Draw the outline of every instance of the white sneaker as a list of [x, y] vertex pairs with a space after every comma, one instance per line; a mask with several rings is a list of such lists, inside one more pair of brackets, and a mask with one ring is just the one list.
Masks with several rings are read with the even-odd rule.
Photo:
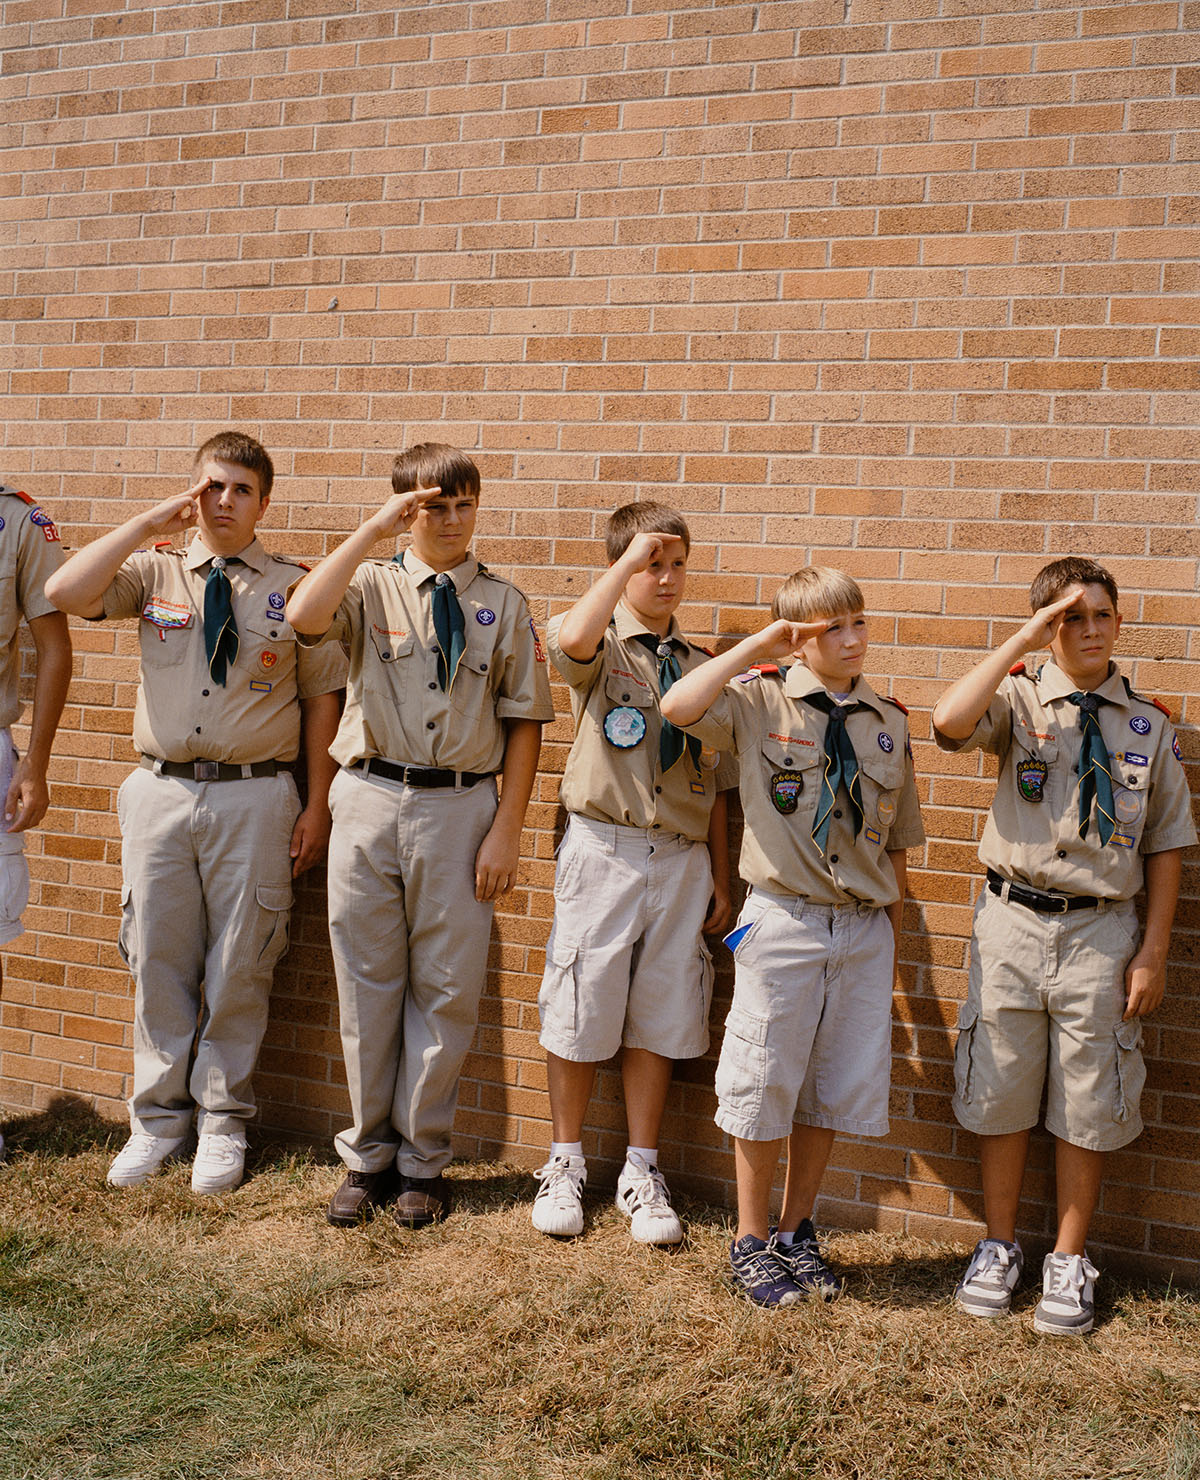
[[1081, 1335], [1091, 1331], [1094, 1323], [1094, 1284], [1099, 1272], [1085, 1256], [1053, 1252], [1045, 1257], [1043, 1269], [1043, 1295], [1034, 1313], [1034, 1329], [1042, 1334], [1063, 1335]]
[[169, 1161], [178, 1158], [187, 1138], [161, 1138], [142, 1132], [133, 1132], [109, 1168], [106, 1181], [112, 1186], [131, 1187], [139, 1185], [153, 1175]]
[[192, 1171], [191, 1186], [193, 1192], [208, 1194], [224, 1191], [235, 1187], [242, 1181], [247, 1142], [243, 1133], [228, 1134], [200, 1134]]
[[554, 1237], [574, 1237], [582, 1233], [584, 1224], [582, 1204], [582, 1191], [586, 1181], [586, 1162], [582, 1156], [556, 1156], [534, 1174], [541, 1184], [531, 1211], [532, 1224], [537, 1230]]
[[635, 1242], [652, 1245], [673, 1245], [682, 1241], [683, 1233], [681, 1222], [671, 1206], [669, 1193], [663, 1176], [656, 1166], [650, 1165], [638, 1153], [631, 1153], [618, 1179], [615, 1203], [631, 1221], [631, 1236]]
[[998, 1317], [1009, 1313], [1014, 1292], [1020, 1280], [1023, 1266], [1023, 1255], [1019, 1244], [986, 1237], [977, 1243], [963, 1277], [955, 1291], [955, 1302], [971, 1315], [987, 1318]]

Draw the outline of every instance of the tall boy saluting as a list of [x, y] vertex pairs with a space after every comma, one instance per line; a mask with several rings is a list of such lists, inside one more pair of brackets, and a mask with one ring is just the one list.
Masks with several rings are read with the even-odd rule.
[[[523, 594], [470, 556], [480, 491], [479, 471], [465, 452], [433, 442], [400, 452], [392, 467], [392, 497], [334, 552], [291, 590], [287, 615], [306, 643], [343, 642], [351, 656], [347, 704], [331, 755], [342, 765], [331, 789], [329, 915], [353, 1125], [335, 1139], [348, 1173], [326, 1210], [329, 1222], [347, 1227], [394, 1199], [397, 1222], [416, 1228], [446, 1215], [451, 1189], [441, 1174], [451, 1158], [451, 1138], [460, 1072], [473, 1035], [483, 989], [493, 904], [515, 881], [524, 816], [538, 761], [542, 724], [553, 717], [544, 656]], [[412, 546], [386, 563], [364, 561], [374, 543], [411, 529]]]
[[[936, 739], [943, 750], [986, 749], [1000, 758], [997, 788], [980, 848], [988, 880], [975, 908], [968, 987], [957, 1040], [955, 1114], [979, 1138], [987, 1236], [978, 1244], [955, 1296], [961, 1308], [978, 1317], [1006, 1314], [1023, 1267], [1015, 1229], [1029, 1139], [1046, 1085], [1046, 1126], [1055, 1139], [1058, 1221], [1055, 1249], [1046, 1257], [1034, 1328], [1046, 1334], [1081, 1335], [1093, 1328], [1095, 1268], [1086, 1256], [1086, 1236], [1099, 1196], [1105, 1153], [1130, 1143], [1142, 1130], [1139, 1102], [1145, 1071], [1140, 1048], [1142, 1016], [1155, 1011], [1164, 994], [1166, 957], [1180, 879], [1182, 848], [1197, 841], [1179, 749], [1161, 706], [1134, 693], [1110, 658], [1121, 626], [1117, 588], [1109, 572], [1087, 558], [1067, 558], [1043, 567], [1030, 588], [1031, 619], [948, 690], [933, 710]], [[1145, 880], [1147, 929], [1140, 945], [1133, 898]], [[1031, 674], [1021, 660], [1048, 644], [1053, 659]]]

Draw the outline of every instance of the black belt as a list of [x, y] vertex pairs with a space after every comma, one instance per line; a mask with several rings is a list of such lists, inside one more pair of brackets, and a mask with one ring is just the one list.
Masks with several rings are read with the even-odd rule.
[[1046, 893], [1008, 881], [989, 868], [986, 874], [988, 891], [999, 896], [1007, 883], [1009, 900], [1036, 911], [1048, 913], [1064, 913], [1075, 910], [1095, 907], [1101, 902], [1097, 897], [1071, 896]]
[[415, 787], [432, 788], [454, 787], [459, 785], [470, 786], [491, 778], [494, 773], [457, 772], [449, 769], [424, 767], [398, 764], [376, 757], [352, 761], [350, 768]]
[[241, 765], [207, 760], [200, 760], [185, 762], [169, 762], [143, 753], [139, 763], [141, 767], [165, 776], [200, 781], [227, 781], [254, 778], [272, 777], [290, 768], [284, 764], [273, 760]]

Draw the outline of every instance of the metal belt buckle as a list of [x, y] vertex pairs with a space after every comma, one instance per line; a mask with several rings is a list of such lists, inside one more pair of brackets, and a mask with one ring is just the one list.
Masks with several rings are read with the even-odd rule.
[[1069, 901], [1065, 896], [1051, 895], [1046, 895], [1045, 898], [1053, 901], [1053, 904], [1047, 906], [1050, 913], [1067, 913], [1069, 906]]
[[197, 781], [215, 781], [219, 779], [219, 763], [211, 760], [202, 760], [194, 763], [194, 776]]

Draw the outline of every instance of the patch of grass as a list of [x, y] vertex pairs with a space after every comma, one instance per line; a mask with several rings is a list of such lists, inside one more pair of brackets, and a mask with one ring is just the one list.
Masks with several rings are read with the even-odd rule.
[[6, 1125], [13, 1159], [0, 1173], [0, 1480], [555, 1480], [765, 1480], [1200, 1480], [1200, 1303], [1189, 1292], [1103, 1279], [1099, 1331], [1087, 1342], [1036, 1337], [1029, 1322], [1037, 1291], [1022, 1290], [1013, 1319], [981, 1323], [957, 1314], [949, 1297], [967, 1251], [867, 1233], [834, 1234], [829, 1252], [851, 1281], [841, 1302], [771, 1315], [733, 1299], [722, 1280], [729, 1229], [722, 1213], [685, 1202], [689, 1242], [675, 1254], [637, 1248], [605, 1194], [590, 1199], [585, 1238], [564, 1244], [534, 1235], [527, 1216], [532, 1180], [503, 1166], [453, 1167], [459, 1206], [446, 1224], [413, 1235], [384, 1218], [356, 1231], [330, 1230], [321, 1211], [341, 1172], [327, 1160], [275, 1147], [258, 1151], [246, 1186], [221, 1198], [194, 1198], [183, 1166], [123, 1194], [103, 1184], [116, 1133], [87, 1114]]

